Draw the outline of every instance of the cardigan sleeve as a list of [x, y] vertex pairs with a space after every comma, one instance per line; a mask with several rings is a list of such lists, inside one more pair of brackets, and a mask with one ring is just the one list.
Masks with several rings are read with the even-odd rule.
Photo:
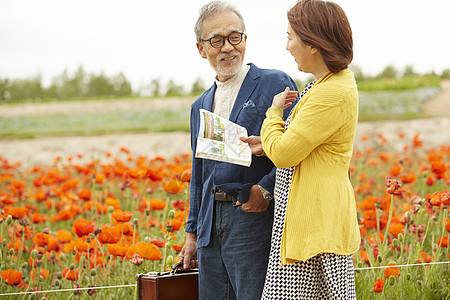
[[284, 127], [284, 122], [281, 118], [282, 112], [280, 108], [270, 107], [266, 113], [266, 118], [264, 121], [261, 132], [262, 145], [265, 153], [277, 167], [282, 168], [292, 167], [297, 165], [309, 155], [315, 148], [321, 144], [342, 126], [343, 121], [342, 110], [342, 105], [346, 97], [334, 89], [324, 88], [315, 91], [310, 94], [301, 107], [295, 107], [289, 127], [285, 132]]

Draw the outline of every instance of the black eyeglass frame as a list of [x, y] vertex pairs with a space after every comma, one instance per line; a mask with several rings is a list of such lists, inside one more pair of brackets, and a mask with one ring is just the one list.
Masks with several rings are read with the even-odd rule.
[[[216, 35], [208, 39], [202, 39], [202, 42], [204, 42], [208, 41], [213, 48], [219, 48], [223, 47], [225, 43], [225, 39], [232, 45], [237, 45], [241, 43], [243, 38], [244, 32], [234, 31], [233, 32], [228, 35], [229, 36]], [[235, 43], [231, 42], [230, 40], [230, 36], [237, 33], [238, 34], [240, 34], [240, 38], [239, 42]], [[218, 37], [220, 37], [222, 38], [222, 42], [220, 46], [214, 46], [211, 40]]]

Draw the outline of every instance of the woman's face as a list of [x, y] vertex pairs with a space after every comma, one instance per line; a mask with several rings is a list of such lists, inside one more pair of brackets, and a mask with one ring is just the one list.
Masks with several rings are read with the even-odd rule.
[[287, 33], [287, 43], [286, 48], [291, 54], [295, 59], [298, 69], [303, 72], [311, 73], [309, 65], [311, 61], [312, 56], [311, 51], [311, 47], [306, 45], [302, 42], [300, 38], [291, 27], [289, 23]]

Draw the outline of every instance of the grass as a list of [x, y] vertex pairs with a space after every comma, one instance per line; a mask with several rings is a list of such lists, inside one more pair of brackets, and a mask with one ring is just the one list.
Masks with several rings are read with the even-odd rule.
[[177, 110], [173, 111], [165, 110], [159, 110], [157, 111], [117, 111], [101, 113], [85, 113], [42, 115], [6, 117], [0, 119], [0, 138], [35, 138], [49, 136], [64, 136], [69, 135], [88, 136], [101, 135], [115, 133], [120, 133], [161, 132], [165, 132], [180, 131], [189, 132], [189, 111], [185, 110]]
[[[27, 139], [51, 136], [89, 136], [126, 133], [163, 132], [171, 132], [176, 131], [189, 132], [189, 109], [180, 109], [178, 110], [158, 110], [95, 112], [87, 113], [54, 114], [6, 117], [0, 118], [0, 139]], [[394, 90], [360, 91], [359, 108], [359, 121], [402, 120], [407, 120], [426, 117], [422, 110], [423, 104], [441, 91], [439, 87], [423, 87], [418, 89], [408, 90]]]

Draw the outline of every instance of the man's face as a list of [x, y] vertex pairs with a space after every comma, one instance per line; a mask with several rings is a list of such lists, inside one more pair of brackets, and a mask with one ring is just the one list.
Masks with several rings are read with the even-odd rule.
[[[208, 59], [210, 64], [217, 74], [217, 79], [222, 82], [226, 81], [238, 73], [243, 63], [247, 36], [244, 34], [240, 43], [232, 46], [226, 38], [223, 46], [219, 48], [213, 48], [209, 41], [197, 42], [197, 47], [200, 54], [203, 58]], [[234, 32], [242, 32], [243, 30], [239, 17], [235, 13], [229, 12], [221, 12], [223, 13], [218, 13], [204, 20], [202, 30], [203, 28], [203, 34], [202, 39], [205, 40], [218, 35], [221, 36], [227, 36]]]

